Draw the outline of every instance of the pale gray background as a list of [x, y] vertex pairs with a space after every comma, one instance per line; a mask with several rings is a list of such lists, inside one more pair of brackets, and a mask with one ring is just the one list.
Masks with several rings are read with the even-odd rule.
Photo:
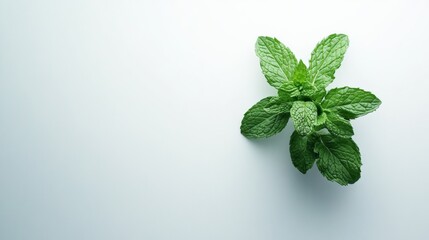
[[[34, 240], [155, 239], [193, 240], [324, 239], [429, 239], [429, 149], [428, 145], [429, 97], [429, 26], [429, 1], [196, 1], [94, 1], [84, 0], [62, 1], [0, 0], [0, 240], [29, 239]], [[276, 36], [294, 51], [297, 56], [307, 62], [315, 43], [334, 32], [349, 34], [350, 47], [333, 86], [353, 86], [372, 91], [384, 102], [377, 112], [353, 122], [363, 159], [362, 178], [354, 185], [343, 187], [325, 180], [314, 167], [306, 176], [299, 173], [291, 164], [288, 148], [291, 124], [278, 136], [263, 141], [249, 141], [240, 135], [239, 126], [243, 113], [258, 100], [276, 92], [265, 81], [254, 53], [254, 44], [258, 35]]]

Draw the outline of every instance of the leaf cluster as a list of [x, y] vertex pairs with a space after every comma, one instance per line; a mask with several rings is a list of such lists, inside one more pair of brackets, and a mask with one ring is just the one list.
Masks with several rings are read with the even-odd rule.
[[326, 88], [334, 79], [335, 72], [340, 66], [349, 44], [348, 36], [342, 34], [332, 34], [317, 44], [311, 55], [308, 67], [302, 61], [298, 61], [292, 51], [275, 38], [259, 36], [256, 43], [256, 53], [260, 60], [260, 66], [269, 84], [277, 89], [278, 95], [264, 98], [249, 109], [244, 115], [241, 125], [241, 133], [248, 138], [266, 138], [281, 132], [291, 118], [295, 129], [291, 137], [289, 146], [292, 162], [299, 171], [305, 174], [316, 163], [319, 170], [328, 180], [344, 185], [355, 183], [360, 177], [361, 157], [358, 147], [352, 138], [354, 132], [350, 120], [354, 119], [374, 111], [380, 106], [381, 102], [373, 93], [357, 88], [346, 87], [330, 89], [327, 93]]

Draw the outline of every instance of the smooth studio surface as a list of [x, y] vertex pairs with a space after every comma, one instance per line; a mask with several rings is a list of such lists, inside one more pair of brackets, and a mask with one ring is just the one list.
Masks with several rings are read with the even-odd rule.
[[[428, 147], [429, 97], [429, 26], [429, 1], [199, 1], [98, 1], [94, 0], [60, 1], [0, 0], [0, 239], [65, 240], [92, 240], [99, 239], [196, 240], [206, 239], [244, 240], [317, 239], [321, 240], [402, 239], [429, 240], [429, 151]], [[288, 146], [292, 127], [291, 122], [281, 134], [266, 140], [249, 141], [239, 133], [240, 122], [245, 111], [260, 99], [276, 93], [266, 82], [254, 52], [254, 44], [258, 35], [275, 36], [293, 50], [297, 57], [307, 62], [316, 43], [331, 33], [346, 33], [350, 39], [350, 47], [332, 85], [358, 87], [373, 92], [384, 102], [378, 111], [353, 121], [356, 141], [362, 153], [362, 177], [356, 184], [344, 187], [328, 181], [314, 168], [304, 176], [292, 166]]]

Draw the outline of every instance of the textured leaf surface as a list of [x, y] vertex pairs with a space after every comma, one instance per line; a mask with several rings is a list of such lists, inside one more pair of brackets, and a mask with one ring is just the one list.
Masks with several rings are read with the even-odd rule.
[[263, 99], [250, 108], [245, 114], [243, 119], [241, 123], [241, 133], [245, 136], [249, 138], [264, 138], [272, 136], [278, 133], [285, 127], [287, 123], [289, 118], [289, 114], [285, 113], [278, 113], [266, 111], [265, 107], [271, 102], [269, 101], [275, 97], [268, 97]]
[[288, 81], [292, 81], [292, 75], [295, 68], [297, 64], [296, 58], [292, 52], [278, 40], [274, 38], [260, 36], [262, 37], [258, 37], [256, 45], [256, 53], [260, 60], [260, 65], [265, 76], [269, 84], [278, 89], [284, 82]]
[[288, 82], [283, 83], [281, 87], [279, 88], [278, 93], [281, 98], [291, 98], [296, 97], [300, 95], [300, 92], [298, 88], [292, 81], [288, 81]]
[[316, 143], [315, 146], [315, 150], [319, 155], [317, 162], [318, 169], [328, 180], [336, 182], [343, 185], [351, 184], [357, 181], [360, 177], [361, 158], [360, 157], [359, 149], [351, 138], [341, 138], [330, 135], [322, 135]]
[[323, 89], [331, 83], [334, 79], [334, 75], [335, 71], [339, 68], [344, 57], [344, 55], [348, 47], [349, 41], [347, 36], [343, 34], [332, 34], [317, 44], [311, 55], [309, 63], [309, 70], [311, 81], [317, 88], [319, 90]]
[[264, 106], [264, 110], [268, 112], [269, 113], [289, 113], [290, 111], [290, 109], [293, 103], [293, 101], [292, 99], [276, 97], [271, 97], [267, 104]]
[[347, 120], [343, 118], [335, 113], [328, 113], [327, 116], [326, 122], [326, 126], [329, 132], [334, 135], [340, 137], [345, 138], [349, 138], [353, 136], [354, 134], [352, 126], [349, 120]]
[[[313, 97], [317, 92], [316, 86], [310, 81], [310, 76], [307, 68], [304, 63], [300, 60], [294, 72], [293, 77], [293, 81], [296, 86], [298, 86], [299, 94], [303, 96], [309, 97]], [[311, 98], [314, 99], [316, 98]]]
[[321, 102], [326, 94], [326, 90], [324, 89], [319, 90], [321, 89], [314, 91], [314, 93], [313, 93], [309, 95], [308, 95], [313, 101], [317, 103], [321, 103]]
[[315, 126], [320, 126], [324, 124], [325, 124], [325, 123], [327, 119], [327, 117], [326, 113], [323, 112], [321, 115], [317, 116], [317, 118]]
[[375, 95], [367, 91], [357, 88], [342, 87], [344, 88], [336, 88], [329, 91], [322, 103], [322, 108], [337, 112], [342, 116], [347, 119], [353, 119], [364, 115], [374, 111], [378, 108], [381, 102]]
[[312, 132], [313, 128], [316, 123], [317, 115], [317, 109], [316, 105], [312, 102], [298, 101], [294, 102], [290, 110], [291, 117], [294, 123], [295, 130], [300, 134], [302, 135], [306, 135]]
[[301, 86], [301, 95], [304, 96], [309, 97], [314, 100], [320, 99], [319, 98], [324, 96], [324, 92], [323, 90], [319, 91], [309, 82], [303, 82]]
[[294, 165], [298, 170], [304, 174], [310, 169], [311, 169], [318, 155], [314, 151], [314, 146], [316, 141], [316, 137], [312, 134], [303, 136], [294, 131], [291, 137], [290, 142], [290, 152], [292, 161]]

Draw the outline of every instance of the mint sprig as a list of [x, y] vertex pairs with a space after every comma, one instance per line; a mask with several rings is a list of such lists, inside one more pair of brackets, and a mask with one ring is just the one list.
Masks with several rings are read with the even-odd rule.
[[244, 115], [241, 125], [241, 133], [248, 138], [266, 138], [281, 132], [287, 124], [288, 120], [292, 119], [295, 129], [290, 140], [290, 152], [293, 165], [301, 172], [305, 174], [316, 163], [319, 170], [328, 180], [344, 185], [355, 183], [360, 177], [361, 158], [358, 146], [352, 139], [354, 133], [350, 120], [367, 114], [374, 111], [380, 106], [381, 102], [373, 93], [357, 88], [344, 87], [331, 89], [328, 93], [325, 88], [334, 80], [335, 71], [340, 67], [349, 43], [348, 37], [343, 34], [332, 34], [317, 44], [311, 55], [308, 68], [300, 59], [299, 63], [291, 50], [275, 38], [267, 37], [258, 37], [256, 44], [256, 53], [260, 60], [261, 69], [269, 84], [278, 90], [278, 95], [264, 98], [249, 109]]

